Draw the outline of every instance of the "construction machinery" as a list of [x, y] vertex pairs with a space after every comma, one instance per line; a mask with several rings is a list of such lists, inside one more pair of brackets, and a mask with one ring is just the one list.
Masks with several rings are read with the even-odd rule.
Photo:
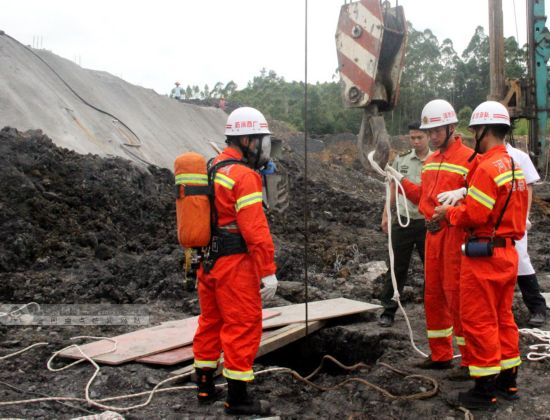
[[527, 41], [528, 47], [527, 78], [522, 80], [512, 79], [505, 80], [504, 65], [504, 50], [502, 0], [489, 0], [489, 31], [490, 53], [490, 90], [489, 99], [499, 101], [508, 107], [512, 119], [525, 118], [529, 121], [529, 139], [528, 144], [530, 155], [541, 172], [546, 173], [548, 169], [548, 161], [550, 153], [550, 146], [546, 140], [548, 113], [548, 71], [547, 62], [550, 58], [550, 32], [546, 27], [545, 4], [544, 0], [527, 0]]
[[390, 146], [389, 139], [382, 113], [393, 110], [398, 101], [400, 80], [403, 67], [407, 38], [407, 23], [401, 6], [392, 7], [388, 1], [382, 3], [378, 0], [362, 0], [345, 4], [341, 8], [336, 35], [338, 66], [341, 81], [344, 106], [351, 108], [363, 108], [363, 117], [358, 139], [358, 151], [361, 163], [368, 169], [367, 152], [375, 150], [374, 159], [383, 168], [389, 159]]

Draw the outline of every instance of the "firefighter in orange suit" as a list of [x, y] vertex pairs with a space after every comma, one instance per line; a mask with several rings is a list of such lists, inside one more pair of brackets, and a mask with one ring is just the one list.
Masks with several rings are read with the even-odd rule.
[[464, 241], [465, 231], [461, 228], [449, 225], [446, 221], [431, 221], [435, 207], [440, 206], [441, 193], [466, 187], [466, 178], [475, 165], [476, 159], [468, 160], [472, 156], [473, 150], [463, 144], [460, 135], [454, 133], [457, 121], [456, 113], [450, 103], [440, 99], [435, 99], [426, 104], [422, 112], [420, 129], [426, 130], [433, 147], [438, 149], [426, 159], [422, 172], [421, 185], [417, 185], [404, 178], [390, 167], [385, 168], [402, 183], [408, 199], [419, 206], [419, 211], [425, 216], [427, 229], [425, 245], [425, 287], [424, 300], [427, 331], [431, 355], [417, 366], [427, 369], [447, 369], [452, 367], [453, 352], [452, 337], [454, 335], [462, 356], [461, 367], [454, 372], [456, 379], [468, 379], [468, 372], [466, 368], [468, 362], [459, 314], [459, 284], [461, 252], [460, 247]]
[[434, 218], [439, 219], [444, 218], [448, 223], [467, 229], [469, 236], [463, 248], [460, 282], [461, 315], [469, 361], [470, 375], [475, 378], [475, 386], [467, 392], [458, 393], [459, 404], [471, 409], [495, 406], [497, 393], [508, 399], [517, 399], [517, 370], [521, 362], [519, 350], [519, 335], [512, 311], [512, 304], [518, 268], [518, 256], [513, 243], [523, 237], [526, 226], [528, 199], [527, 185], [521, 167], [507, 154], [504, 139], [510, 128], [510, 119], [506, 108], [498, 102], [488, 101], [479, 105], [473, 112], [470, 123], [476, 139], [476, 151], [483, 153], [469, 184], [466, 198], [459, 207], [451, 207], [446, 205], [436, 208]]
[[247, 391], [247, 383], [254, 379], [252, 367], [260, 342], [262, 331], [262, 298], [267, 299], [274, 297], [277, 285], [276, 268], [274, 261], [274, 246], [262, 204], [262, 183], [260, 175], [256, 171], [268, 162], [271, 146], [269, 129], [265, 118], [258, 110], [242, 106], [229, 115], [225, 129], [227, 148], [212, 162], [210, 169], [224, 162], [216, 172], [214, 180], [214, 210], [212, 239], [208, 257], [198, 270], [198, 290], [201, 309], [198, 328], [193, 341], [194, 363], [197, 373], [199, 402], [211, 402], [218, 397], [213, 380], [213, 375], [219, 363], [221, 350], [225, 356], [223, 373], [228, 383], [228, 393], [225, 409], [228, 414], [267, 414], [269, 410], [268, 402], [254, 399]]

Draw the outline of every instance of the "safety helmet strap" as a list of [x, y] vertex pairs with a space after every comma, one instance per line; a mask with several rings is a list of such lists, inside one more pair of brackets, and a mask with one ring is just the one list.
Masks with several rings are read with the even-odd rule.
[[474, 152], [470, 157], [467, 162], [471, 162], [480, 151], [480, 146], [481, 142], [488, 132], [489, 126], [485, 125], [481, 134], [478, 138], [477, 134], [475, 138], [476, 142]]

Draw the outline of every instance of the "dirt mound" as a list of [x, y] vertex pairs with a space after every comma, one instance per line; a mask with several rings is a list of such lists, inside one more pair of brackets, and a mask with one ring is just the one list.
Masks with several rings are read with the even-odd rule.
[[[178, 271], [179, 251], [174, 229], [175, 217], [172, 189], [173, 175], [169, 170], [151, 166], [147, 170], [121, 158], [103, 158], [93, 155], [82, 155], [55, 146], [50, 139], [39, 131], [20, 132], [6, 128], [0, 132], [0, 181], [3, 186], [0, 192], [0, 236], [0, 268], [3, 296], [9, 300], [22, 301], [33, 300], [40, 296], [43, 303], [84, 301], [104, 299], [116, 302], [132, 302], [153, 299], [174, 289], [167, 286], [167, 278]], [[31, 288], [20, 288], [22, 278], [33, 278]]]

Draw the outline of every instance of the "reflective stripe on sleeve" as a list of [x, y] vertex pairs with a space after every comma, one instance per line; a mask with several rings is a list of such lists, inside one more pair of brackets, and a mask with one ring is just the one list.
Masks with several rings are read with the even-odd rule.
[[238, 199], [235, 206], [237, 212], [238, 212], [245, 207], [258, 203], [262, 203], [262, 193], [260, 192], [256, 192], [244, 196]]
[[214, 182], [230, 190], [232, 190], [235, 184], [235, 181], [225, 175], [220, 173], [216, 173]]
[[512, 359], [501, 360], [500, 365], [503, 370], [510, 369], [514, 367], [519, 366], [522, 362], [521, 363], [521, 359], [518, 355], [518, 357], [510, 358]]
[[493, 209], [495, 203], [495, 199], [491, 198], [491, 197], [480, 190], [473, 186], [468, 187], [468, 195], [481, 204], [491, 210]]
[[428, 338], [445, 338], [451, 336], [453, 331], [453, 326], [449, 328], [440, 330], [427, 330], [427, 334]]
[[[501, 186], [507, 183], [512, 181], [512, 172], [511, 170], [500, 174], [494, 178], [495, 183], [500, 187]], [[521, 169], [516, 169], [518, 170], [514, 170], [514, 178], [517, 180], [521, 179], [525, 179], [523, 172]]]
[[175, 184], [179, 185], [182, 184], [207, 185], [208, 185], [208, 178], [206, 174], [187, 173], [183, 173], [175, 176]]
[[460, 336], [455, 336], [455, 338], [457, 345], [461, 346], [465, 346], [466, 345], [465, 340], [465, 338]]
[[223, 371], [223, 376], [230, 379], [236, 380], [247, 381], [251, 381], [254, 379], [254, 375], [253, 370], [243, 371], [237, 371], [224, 368]]
[[445, 163], [429, 163], [423, 167], [422, 171], [436, 171], [440, 170], [458, 174], [464, 176], [468, 174], [469, 170], [468, 168], [459, 165], [443, 162]]
[[216, 369], [218, 365], [219, 360], [211, 361], [198, 360], [194, 360], [193, 366], [196, 368], [209, 368]]
[[469, 371], [471, 376], [475, 376], [477, 377], [494, 375], [498, 374], [501, 370], [501, 366], [481, 367], [470, 365], [469, 367]]

